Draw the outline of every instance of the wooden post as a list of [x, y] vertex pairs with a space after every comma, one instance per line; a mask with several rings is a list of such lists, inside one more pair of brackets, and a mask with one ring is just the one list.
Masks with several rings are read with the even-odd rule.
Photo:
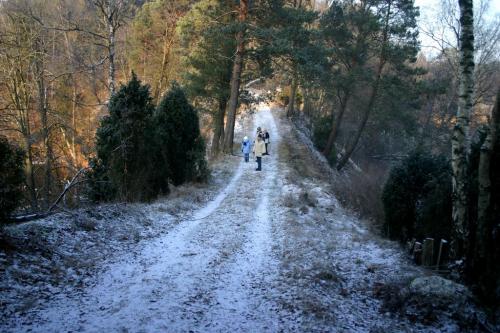
[[413, 254], [414, 260], [416, 264], [421, 264], [422, 254], [422, 244], [419, 242], [415, 242], [414, 247]]
[[409, 254], [411, 254], [413, 251], [415, 246], [416, 240], [414, 237], [413, 239], [407, 242], [407, 249]]
[[422, 256], [422, 265], [425, 266], [429, 267], [433, 265], [433, 259], [434, 239], [432, 238], [426, 238], [423, 243]]
[[438, 269], [439, 270], [441, 262], [441, 259], [443, 255], [444, 247], [446, 247], [448, 242], [446, 240], [442, 239], [440, 241], [438, 256], [437, 258], [436, 269]]

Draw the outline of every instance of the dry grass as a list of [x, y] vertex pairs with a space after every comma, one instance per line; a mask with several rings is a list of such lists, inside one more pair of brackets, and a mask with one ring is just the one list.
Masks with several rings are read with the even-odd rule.
[[[308, 178], [319, 179], [330, 184], [332, 191], [344, 207], [351, 209], [360, 215], [360, 217], [373, 221], [372, 225], [374, 230], [378, 228], [379, 224], [383, 222], [384, 217], [383, 208], [381, 197], [383, 186], [387, 177], [387, 167], [371, 163], [366, 163], [363, 166], [363, 171], [359, 172], [347, 166], [344, 171], [339, 172], [328, 166], [326, 162], [318, 160], [317, 152], [311, 152], [311, 147], [302, 142], [304, 140], [302, 135], [299, 135], [298, 130], [294, 128], [290, 128], [288, 140], [283, 140], [285, 143], [281, 149], [283, 158], [291, 166], [293, 171], [287, 176], [289, 181], [293, 183]], [[291, 145], [289, 142], [295, 142]]]
[[387, 170], [375, 165], [364, 166], [362, 173], [352, 170], [348, 170], [342, 173], [339, 178], [334, 181], [334, 189], [335, 193], [339, 199], [344, 205], [353, 209], [360, 213], [361, 217], [368, 218], [380, 223], [384, 220], [383, 204], [381, 198], [384, 184], [387, 178]]

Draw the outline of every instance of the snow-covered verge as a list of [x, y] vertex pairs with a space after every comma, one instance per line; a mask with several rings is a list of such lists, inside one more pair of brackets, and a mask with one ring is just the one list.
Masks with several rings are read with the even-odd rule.
[[82, 290], [95, 283], [95, 276], [123, 255], [141, 248], [152, 239], [166, 233], [181, 220], [215, 197], [219, 190], [224, 187], [235, 171], [240, 159], [235, 157], [229, 157], [211, 164], [212, 176], [208, 184], [188, 184], [177, 187], [172, 187], [169, 195], [152, 203], [122, 203], [98, 205], [60, 213], [38, 220], [15, 225], [7, 225], [0, 230], [0, 323], [16, 317], [23, 317], [33, 309], [68, 290]]
[[[281, 195], [283, 206], [288, 207], [282, 227], [287, 236], [283, 248], [283, 285], [289, 286], [283, 292], [283, 300], [301, 314], [301, 327], [306, 331], [375, 332], [494, 332], [499, 329], [488, 324], [485, 313], [479, 309], [467, 288], [436, 276], [431, 272], [414, 265], [397, 242], [389, 241], [377, 235], [370, 223], [362, 220], [350, 209], [346, 209], [337, 199], [338, 186], [342, 186], [342, 190], [348, 190], [348, 180], [340, 179], [349, 174], [339, 174], [330, 168], [327, 161], [314, 147], [311, 141], [298, 129], [287, 121], [282, 121], [280, 132], [284, 137], [281, 156], [282, 162], [288, 166], [283, 182]], [[446, 298], [441, 294], [427, 291], [432, 288], [432, 281], [436, 290], [448, 293]], [[447, 281], [440, 284], [435, 281]], [[331, 330], [333, 322], [336, 328]], [[415, 283], [424, 280], [422, 284]]]
[[324, 173], [329, 175], [329, 182], [333, 184], [333, 192], [343, 207], [351, 210], [351, 213], [355, 214], [363, 218], [373, 220], [369, 226], [374, 231], [382, 229], [380, 224], [383, 220], [383, 205], [380, 199], [382, 190], [382, 186], [388, 176], [388, 174], [385, 168], [374, 164], [365, 164], [363, 168], [354, 161], [350, 159], [348, 164], [340, 172], [330, 166], [325, 157], [316, 147], [312, 140], [313, 134], [310, 128], [309, 119], [302, 114], [292, 120], [293, 128], [292, 134], [297, 140], [306, 145], [312, 156]]

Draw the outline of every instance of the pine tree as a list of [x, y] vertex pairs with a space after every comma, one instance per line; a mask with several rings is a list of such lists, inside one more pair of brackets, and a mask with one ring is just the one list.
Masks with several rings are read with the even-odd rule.
[[187, 69], [184, 74], [186, 93], [198, 108], [210, 114], [212, 119], [213, 137], [211, 144], [211, 152], [214, 156], [219, 153], [224, 140], [224, 120], [230, 92], [229, 88], [231, 77], [232, 59], [235, 47], [235, 41], [232, 34], [232, 25], [234, 21], [234, 15], [226, 15], [227, 11], [230, 5], [226, 0], [203, 0], [194, 5], [190, 11], [179, 23], [179, 28], [183, 47], [186, 52], [183, 61]]
[[224, 142], [224, 152], [228, 153], [232, 153], [233, 146], [234, 130], [236, 118], [236, 113], [238, 105], [238, 100], [240, 91], [241, 77], [244, 65], [243, 61], [246, 44], [245, 37], [248, 12], [248, 0], [239, 0], [238, 17], [238, 21], [240, 24], [239, 30], [236, 34], [235, 39], [236, 43], [236, 47], [230, 84], [230, 94], [228, 103]]
[[365, 98], [354, 94], [360, 86], [368, 85], [370, 89], [366, 99], [361, 107], [360, 121], [354, 134], [337, 164], [338, 171], [343, 168], [358, 145], [369, 119], [376, 108], [382, 91], [390, 73], [402, 74], [409, 73], [408, 64], [415, 61], [417, 50], [417, 42], [416, 19], [418, 11], [410, 0], [387, 0], [379, 1], [366, 0], [359, 2], [334, 2], [327, 13], [321, 20], [322, 29], [327, 37], [327, 42], [331, 50], [330, 58], [332, 62], [330, 69], [330, 79], [337, 81], [332, 85], [339, 91], [330, 94], [339, 97], [340, 110], [334, 117], [327, 144], [323, 152], [325, 156], [330, 157], [340, 126], [344, 112], [352, 100]]

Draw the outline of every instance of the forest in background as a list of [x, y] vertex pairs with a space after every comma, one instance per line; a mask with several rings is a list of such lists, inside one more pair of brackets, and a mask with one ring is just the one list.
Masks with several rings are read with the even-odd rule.
[[[232, 152], [234, 127], [238, 107], [253, 102], [244, 85], [260, 77], [276, 101], [284, 106], [286, 114], [309, 132], [316, 146], [336, 169], [351, 177], [344, 201], [379, 223], [386, 236], [404, 241], [429, 237], [450, 239], [453, 234], [451, 149], [453, 132], [460, 103], [460, 45], [461, 29], [458, 2], [442, 0], [438, 22], [420, 27], [420, 33], [425, 33], [439, 44], [438, 56], [430, 58], [419, 52], [417, 20], [419, 13], [412, 0], [379, 0], [318, 2], [297, 0], [230, 1], [220, 0], [185, 1], [67, 0], [8, 0], [0, 2], [0, 133], [23, 151], [15, 154], [13, 165], [22, 160], [22, 174], [13, 175], [22, 191], [17, 207], [20, 212], [45, 212], [65, 188], [97, 156], [96, 131], [111, 111], [110, 103], [121, 85], [131, 81], [134, 73], [143, 84], [149, 85], [150, 110], [159, 106], [176, 80], [190, 102], [199, 112], [201, 133], [205, 139], [210, 157]], [[477, 2], [474, 16], [474, 91], [468, 138], [473, 144], [467, 175], [474, 180], [468, 190], [470, 232], [462, 238], [472, 238], [467, 251], [473, 251], [480, 242], [475, 238], [478, 212], [479, 154], [490, 130], [488, 126], [500, 83], [500, 19], [485, 21], [488, 2]], [[64, 196], [64, 204], [70, 207], [89, 201], [87, 181], [82, 180]], [[499, 228], [493, 221], [498, 211], [488, 211], [486, 252], [499, 254], [492, 233]], [[488, 288], [497, 283], [498, 275], [487, 282]], [[493, 189], [496, 177], [491, 166]], [[479, 267], [465, 268], [477, 272]], [[348, 170], [363, 170], [359, 174]]]

